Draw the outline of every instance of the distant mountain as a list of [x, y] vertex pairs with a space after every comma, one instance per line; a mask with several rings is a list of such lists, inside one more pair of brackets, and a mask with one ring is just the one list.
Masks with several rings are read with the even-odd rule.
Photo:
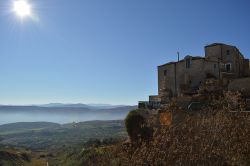
[[111, 113], [124, 113], [124, 112], [128, 113], [128, 112], [137, 108], [137, 106], [119, 106], [121, 107], [116, 107], [108, 109], [102, 109], [102, 111], [105, 111]]
[[111, 109], [121, 107], [125, 107], [129, 105], [119, 105], [103, 104], [87, 104], [79, 103], [73, 104], [57, 103], [48, 103], [50, 104], [36, 105], [34, 106], [49, 107], [56, 107], [77, 108], [85, 108], [93, 110], [102, 109]]
[[5, 105], [1, 105], [0, 108], [0, 112], [31, 112], [42, 112], [40, 111], [47, 112], [77, 112], [90, 111], [90, 109], [86, 107], [65, 107], [61, 106], [53, 107], [37, 106], [18, 106], [10, 105], [12, 106]]
[[62, 124], [74, 122], [80, 122], [96, 120], [121, 120], [125, 118], [128, 112], [136, 108], [136, 106], [123, 106], [111, 108], [101, 107], [95, 108], [97, 107], [85, 107], [80, 104], [74, 105], [76, 104], [66, 104], [68, 105], [60, 104], [50, 104], [52, 105], [42, 106], [0, 106], [0, 125], [5, 124], [19, 122], [38, 122], [42, 121], [47, 122], [53, 122]]
[[104, 104], [87, 104], [88, 106], [100, 109], [111, 109], [121, 107], [125, 107], [129, 105], [118, 105]]
[[38, 105], [36, 106], [45, 107], [63, 107], [78, 108], [89, 108], [89, 106], [85, 104], [79, 103], [75, 104], [71, 104], [57, 103], [50, 103], [48, 104]]
[[99, 111], [106, 111], [108, 112], [118, 110], [120, 111], [123, 110], [133, 109], [137, 107], [138, 106], [131, 106], [113, 105], [102, 105], [98, 106], [98, 105], [95, 106], [83, 104], [63, 104], [57, 103], [55, 104], [51, 103], [53, 104], [38, 105], [24, 106], [6, 105], [0, 105], [0, 112], [3, 111], [36, 111], [34, 112], [41, 111], [61, 111], [80, 112], [84, 112], [88, 111], [92, 112]]

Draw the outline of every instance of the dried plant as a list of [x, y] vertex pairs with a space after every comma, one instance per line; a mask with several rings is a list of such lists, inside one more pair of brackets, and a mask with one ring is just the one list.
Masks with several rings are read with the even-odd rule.
[[[122, 143], [108, 147], [106, 147], [104, 151], [111, 157], [107, 158], [103, 158], [103, 163], [108, 163], [107, 165], [135, 166], [144, 165], [160, 166], [175, 165], [183, 165], [187, 166], [196, 165], [239, 165], [246, 166], [250, 165], [250, 112], [241, 112], [244, 106], [244, 101], [240, 92], [225, 91], [222, 95], [210, 95], [209, 105], [201, 110], [191, 114], [186, 113], [184, 117], [177, 124], [171, 114], [172, 113], [185, 112], [179, 108], [175, 101], [173, 101], [158, 110], [159, 115], [167, 114], [162, 119], [163, 123], [169, 125], [162, 125], [154, 128], [153, 138], [148, 141], [141, 142], [138, 144]], [[169, 123], [169, 117], [171, 117], [173, 122]], [[153, 119], [150, 123], [153, 124]]]

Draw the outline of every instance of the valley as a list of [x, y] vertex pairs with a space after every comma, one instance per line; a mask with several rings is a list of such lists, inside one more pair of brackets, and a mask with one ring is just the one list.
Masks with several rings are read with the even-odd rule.
[[15, 165], [20, 166], [43, 166], [48, 164], [51, 165], [60, 165], [60, 162], [63, 162], [66, 156], [70, 153], [75, 153], [82, 150], [82, 148], [92, 147], [94, 145], [105, 145], [119, 141], [127, 138], [127, 134], [123, 120], [131, 109], [135, 109], [135, 106], [123, 106], [103, 105], [95, 104], [91, 105], [79, 104], [71, 104], [51, 103], [53, 104], [24, 106], [18, 106], [0, 105], [0, 165], [3, 166]]
[[26, 122], [3, 125], [0, 125], [0, 152], [1, 156], [0, 161], [0, 165], [23, 165], [27, 166], [32, 165], [46, 165], [46, 162], [54, 163], [55, 166], [59, 162], [63, 161], [63, 156], [71, 152], [81, 151], [83, 147], [88, 147], [94, 145], [99, 145], [103, 144], [106, 145], [117, 141], [126, 139], [127, 135], [124, 124], [124, 120], [113, 120], [111, 121], [92, 121], [77, 123], [71, 123], [62, 125], [54, 123], [46, 122]]

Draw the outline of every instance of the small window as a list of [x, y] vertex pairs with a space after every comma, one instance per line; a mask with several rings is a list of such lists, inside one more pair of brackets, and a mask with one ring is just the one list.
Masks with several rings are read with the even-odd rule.
[[164, 76], [167, 76], [167, 70], [164, 70]]
[[218, 68], [217, 67], [216, 63], [215, 65], [214, 63], [214, 69]]
[[225, 65], [226, 70], [227, 72], [231, 71], [231, 63], [229, 63]]
[[230, 55], [230, 50], [228, 50], [226, 51], [227, 55]]

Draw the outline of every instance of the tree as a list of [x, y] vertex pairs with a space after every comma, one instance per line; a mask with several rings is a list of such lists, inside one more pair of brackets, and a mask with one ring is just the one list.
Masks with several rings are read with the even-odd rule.
[[137, 142], [141, 137], [145, 135], [145, 129], [146, 129], [145, 125], [145, 121], [144, 117], [140, 114], [138, 110], [134, 110], [130, 112], [129, 113], [125, 119], [125, 123], [126, 129], [130, 138], [132, 142]]

